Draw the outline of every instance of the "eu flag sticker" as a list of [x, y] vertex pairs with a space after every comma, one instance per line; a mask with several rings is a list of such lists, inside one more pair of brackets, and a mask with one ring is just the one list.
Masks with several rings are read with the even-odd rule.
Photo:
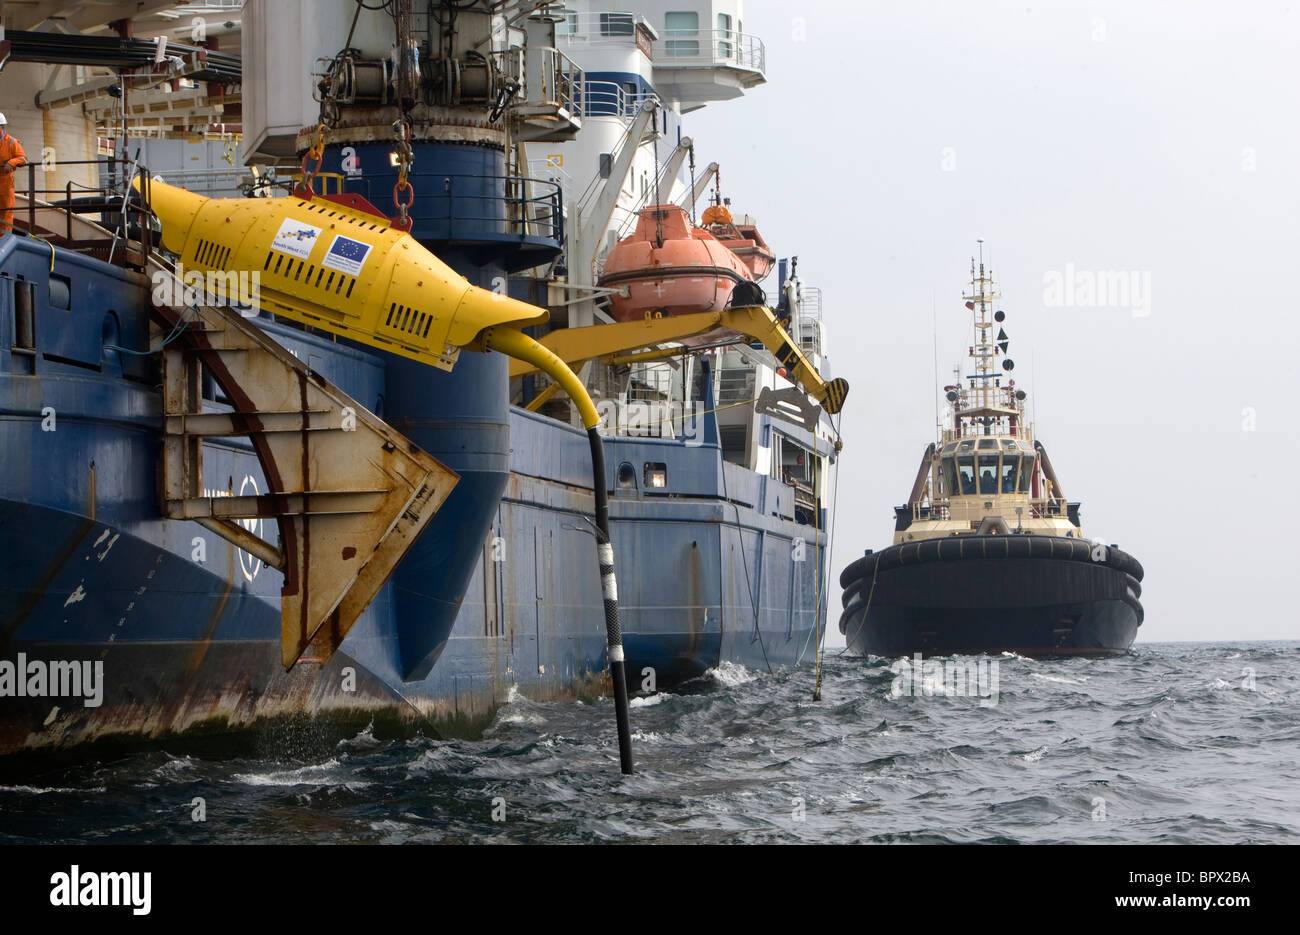
[[322, 262], [323, 266], [354, 276], [359, 274], [366, 261], [371, 245], [338, 234], [331, 244]]

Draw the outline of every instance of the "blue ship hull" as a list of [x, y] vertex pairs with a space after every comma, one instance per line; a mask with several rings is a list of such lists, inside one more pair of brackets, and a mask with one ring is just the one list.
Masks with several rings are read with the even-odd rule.
[[[586, 434], [506, 404], [504, 360], [466, 353], [453, 374], [443, 374], [264, 319], [258, 324], [305, 362], [458, 472], [463, 479], [440, 513], [328, 662], [305, 659], [286, 674], [280, 662], [280, 574], [193, 523], [160, 517], [155, 483], [162, 432], [158, 379], [150, 358], [117, 353], [110, 346], [148, 347], [144, 278], [83, 256], [59, 251], [51, 274], [48, 246], [8, 235], [0, 243], [0, 571], [0, 661], [97, 661], [103, 664], [103, 698], [94, 708], [76, 697], [0, 696], [0, 753], [69, 747], [89, 742], [222, 734], [304, 715], [353, 723], [383, 716], [456, 734], [482, 726], [514, 687], [532, 698], [568, 698], [599, 691], [607, 669], [603, 606], [589, 521], [592, 500]], [[697, 448], [675, 440], [611, 438], [605, 444], [630, 688], [669, 688], [727, 660], [761, 670], [812, 658], [826, 599], [824, 534], [794, 521], [793, 491], [777, 481], [723, 462], [712, 422]], [[213, 495], [267, 491], [253, 448], [237, 438], [204, 443], [204, 475]], [[13, 282], [39, 282], [35, 352], [14, 352]], [[617, 488], [618, 466], [667, 463], [670, 485], [659, 495]], [[45, 285], [50, 275], [67, 279], [72, 297], [64, 310]]]

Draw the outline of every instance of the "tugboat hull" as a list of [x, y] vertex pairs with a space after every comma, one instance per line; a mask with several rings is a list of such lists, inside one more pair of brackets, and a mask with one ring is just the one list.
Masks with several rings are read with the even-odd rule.
[[907, 543], [868, 555], [850, 565], [841, 576], [845, 607], [839, 624], [851, 652], [886, 656], [937, 655], [1013, 652], [1026, 656], [1109, 655], [1124, 653], [1131, 645], [1144, 616], [1140, 601], [1142, 568], [1136, 560], [1120, 550], [1073, 539], [1042, 536], [964, 536]]

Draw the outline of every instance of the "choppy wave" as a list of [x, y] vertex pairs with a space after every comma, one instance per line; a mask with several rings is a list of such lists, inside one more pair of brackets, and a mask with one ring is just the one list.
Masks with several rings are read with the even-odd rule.
[[631, 714], [637, 772], [620, 776], [612, 704], [540, 703], [513, 694], [478, 740], [381, 739], [371, 725], [320, 759], [174, 757], [158, 751], [51, 773], [0, 788], [0, 841], [183, 842], [198, 839], [189, 803], [201, 796], [207, 810], [201, 840], [230, 842], [587, 842], [591, 841], [909, 843], [1294, 843], [1300, 837], [1300, 651], [1290, 644], [1142, 644], [1127, 656], [1109, 659], [1029, 660], [1008, 653], [990, 660], [998, 666], [997, 697], [978, 699], [953, 690], [898, 695], [889, 660], [828, 657], [820, 701], [813, 701], [813, 667], [767, 674], [724, 663], [682, 690], [633, 699]]

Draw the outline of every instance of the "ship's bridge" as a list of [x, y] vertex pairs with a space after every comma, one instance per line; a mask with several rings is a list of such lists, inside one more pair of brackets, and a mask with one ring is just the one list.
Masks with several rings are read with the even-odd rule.
[[945, 493], [949, 496], [984, 496], [996, 494], [1028, 494], [1036, 455], [1031, 445], [1019, 438], [1002, 436], [982, 436], [952, 441], [943, 447], [940, 455], [941, 471]]

